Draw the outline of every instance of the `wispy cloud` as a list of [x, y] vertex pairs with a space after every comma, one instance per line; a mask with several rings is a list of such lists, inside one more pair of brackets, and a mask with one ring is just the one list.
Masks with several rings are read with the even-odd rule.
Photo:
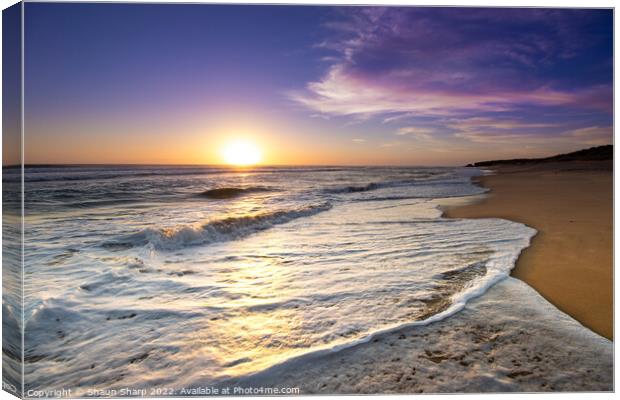
[[580, 94], [542, 87], [529, 91], [515, 91], [511, 92], [494, 90], [467, 93], [435, 88], [405, 88], [397, 83], [377, 82], [373, 80], [349, 74], [341, 64], [333, 67], [321, 81], [308, 83], [306, 91], [291, 92], [289, 97], [309, 108], [327, 115], [342, 115], [370, 117], [375, 115], [393, 113], [392, 119], [399, 115], [408, 114], [434, 116], [469, 115], [482, 112], [500, 112], [512, 110], [521, 105], [558, 106], [576, 104], [580, 98]]
[[501, 132], [489, 130], [472, 130], [456, 133], [455, 136], [477, 143], [490, 144], [504, 144], [509, 143], [513, 145], [526, 145], [530, 146], [556, 144], [561, 143], [563, 144], [570, 143], [583, 146], [610, 144], [613, 139], [613, 131], [612, 127], [602, 127], [595, 126], [559, 132], [553, 135], [545, 135], [535, 131], [523, 132], [515, 132], [507, 131]]
[[[325, 24], [335, 34], [318, 46], [331, 52], [325, 75], [288, 94], [292, 100], [321, 115], [347, 116], [359, 122], [377, 118], [384, 123], [396, 125], [395, 134], [414, 140], [444, 140], [449, 137], [474, 143], [507, 143], [514, 140], [540, 145], [547, 138], [562, 137], [566, 140], [605, 140], [610, 135], [600, 128], [593, 130], [592, 120], [597, 120], [597, 126], [605, 126], [611, 122], [612, 109], [611, 62], [611, 24], [608, 13], [591, 10], [501, 9], [373, 8], [350, 9], [340, 18]], [[426, 118], [431, 128], [414, 123], [418, 118]]]
[[526, 129], [530, 129], [553, 128], [561, 125], [558, 123], [539, 123], [525, 122], [516, 120], [500, 119], [495, 119], [487, 117], [474, 117], [458, 120], [453, 120], [447, 125], [455, 129], [467, 131], [485, 129], [503, 130]]
[[590, 145], [596, 145], [611, 144], [613, 137], [613, 126], [604, 127], [594, 126], [583, 128], [573, 130], [566, 133], [567, 135], [571, 136], [579, 141], [579, 142]]
[[428, 137], [433, 135], [433, 129], [428, 128], [424, 127], [410, 126], [405, 126], [407, 127], [402, 127], [397, 130], [396, 134], [402, 136], [407, 135], [411, 136], [424, 137]]

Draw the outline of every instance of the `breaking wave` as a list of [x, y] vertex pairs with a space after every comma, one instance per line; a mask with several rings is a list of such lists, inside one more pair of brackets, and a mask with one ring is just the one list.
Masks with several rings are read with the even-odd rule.
[[212, 243], [236, 240], [260, 231], [266, 230], [275, 225], [283, 224], [298, 218], [310, 216], [328, 210], [333, 206], [326, 202], [287, 210], [280, 210], [239, 217], [232, 217], [210, 221], [201, 225], [188, 225], [170, 228], [147, 228], [137, 233], [125, 236], [119, 240], [104, 243], [103, 247], [113, 250], [125, 249], [140, 246], [151, 246], [158, 250], [175, 250], [190, 246], [203, 245]]
[[226, 187], [206, 190], [199, 195], [210, 199], [228, 199], [237, 197], [245, 194], [252, 193], [271, 192], [275, 190], [275, 189], [267, 187], [257, 186], [255, 187], [240, 188], [234, 187]]
[[374, 190], [378, 189], [383, 186], [377, 183], [372, 182], [368, 184], [363, 186], [351, 186], [332, 188], [326, 190], [327, 193], [350, 193], [365, 192]]
[[423, 186], [438, 186], [469, 185], [469, 179], [460, 177], [451, 179], [442, 179], [432, 176], [422, 179], [404, 179], [380, 182], [371, 182], [365, 185], [350, 185], [325, 189], [325, 193], [338, 194], [355, 193], [372, 191], [380, 189], [414, 186], [418, 187]]

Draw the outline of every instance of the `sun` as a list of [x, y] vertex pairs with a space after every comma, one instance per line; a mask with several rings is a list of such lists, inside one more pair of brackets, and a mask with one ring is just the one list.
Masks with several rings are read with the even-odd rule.
[[261, 161], [262, 155], [259, 147], [254, 143], [248, 140], [239, 139], [228, 142], [222, 149], [221, 153], [224, 160], [227, 164], [237, 166], [247, 166], [256, 164]]

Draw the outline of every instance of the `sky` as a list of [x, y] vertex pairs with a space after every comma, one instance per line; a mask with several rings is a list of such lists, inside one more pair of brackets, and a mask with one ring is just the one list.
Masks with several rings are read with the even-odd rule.
[[430, 165], [456, 165], [488, 159], [545, 156], [613, 142], [613, 99], [612, 10], [556, 9], [271, 6], [27, 3], [25, 7], [25, 158], [27, 163], [220, 164], [222, 149], [230, 140], [247, 139], [261, 148], [263, 164]]

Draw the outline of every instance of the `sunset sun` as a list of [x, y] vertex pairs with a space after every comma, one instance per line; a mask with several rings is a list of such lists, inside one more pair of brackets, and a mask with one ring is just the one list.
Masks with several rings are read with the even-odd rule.
[[255, 143], [247, 140], [234, 140], [225, 144], [221, 151], [223, 159], [227, 164], [237, 166], [247, 166], [256, 164], [261, 161], [261, 157], [262, 157], [260, 149]]

